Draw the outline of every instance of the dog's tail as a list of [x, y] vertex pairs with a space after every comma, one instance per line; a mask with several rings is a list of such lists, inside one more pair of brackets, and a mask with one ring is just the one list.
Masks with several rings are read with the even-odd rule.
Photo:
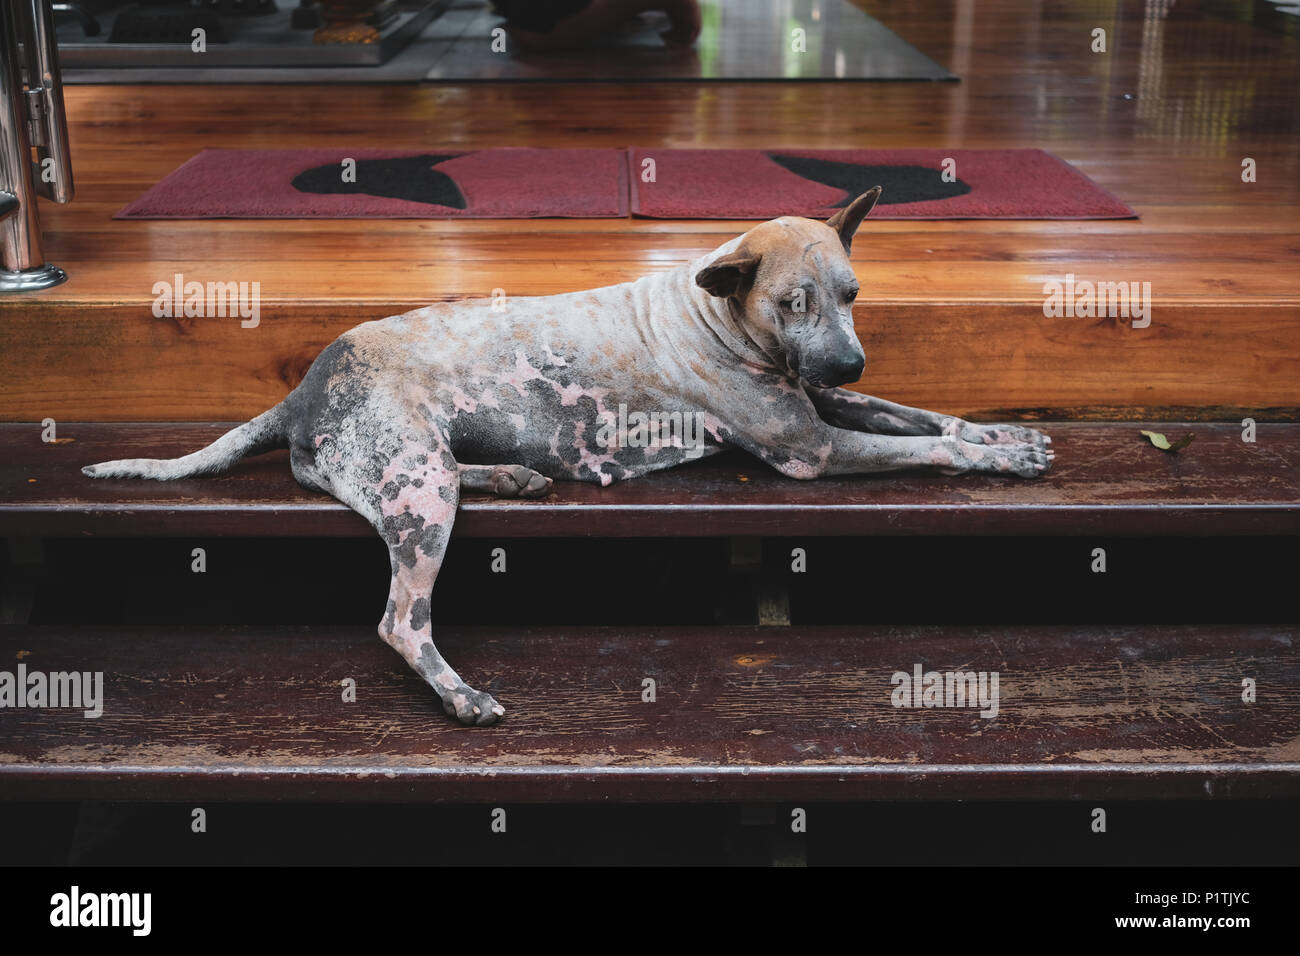
[[223, 471], [245, 456], [271, 450], [286, 445], [288, 415], [283, 403], [226, 433], [206, 447], [183, 457], [172, 459], [127, 459], [110, 461], [83, 467], [82, 473], [93, 478], [143, 478], [159, 480], [173, 480]]

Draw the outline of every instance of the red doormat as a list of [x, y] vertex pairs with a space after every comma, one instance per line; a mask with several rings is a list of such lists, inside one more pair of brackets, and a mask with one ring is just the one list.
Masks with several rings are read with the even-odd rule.
[[118, 219], [291, 218], [616, 218], [632, 214], [654, 218], [767, 219], [788, 214], [825, 218], [875, 184], [885, 187], [873, 219], [1099, 219], [1136, 217], [1134, 211], [1057, 157], [1040, 150], [706, 150], [497, 148], [473, 151], [371, 149], [204, 150], [115, 215]]
[[362, 149], [204, 150], [116, 214], [117, 219], [444, 218], [529, 218], [552, 217], [616, 218], [628, 215], [625, 149], [563, 149], [497, 148], [474, 151]]
[[[637, 148], [628, 151], [632, 214], [654, 218], [769, 219], [790, 214], [824, 219], [875, 184], [884, 187], [871, 219], [1107, 219], [1136, 217], [1136, 212], [1051, 153], [1035, 149], [979, 150], [910, 149], [870, 150], [734, 150]], [[945, 178], [945, 160], [951, 161]]]

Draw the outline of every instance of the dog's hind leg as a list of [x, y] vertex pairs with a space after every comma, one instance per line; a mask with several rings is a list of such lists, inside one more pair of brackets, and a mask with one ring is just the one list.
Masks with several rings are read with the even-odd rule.
[[461, 490], [486, 491], [500, 497], [538, 498], [546, 496], [552, 488], [553, 480], [523, 465], [459, 465], [459, 481]]
[[291, 449], [290, 458], [291, 470], [297, 481], [306, 488], [330, 493], [330, 487], [328, 479], [320, 473], [316, 466], [314, 456], [296, 446]]
[[388, 422], [367, 452], [336, 463], [317, 462], [328, 473], [331, 493], [368, 519], [388, 546], [392, 573], [389, 599], [378, 632], [439, 695], [445, 711], [466, 725], [494, 724], [505, 711], [490, 695], [468, 686], [440, 654], [432, 639], [431, 596], [449, 540], [459, 497], [460, 473], [444, 434], [431, 430], [428, 421]]

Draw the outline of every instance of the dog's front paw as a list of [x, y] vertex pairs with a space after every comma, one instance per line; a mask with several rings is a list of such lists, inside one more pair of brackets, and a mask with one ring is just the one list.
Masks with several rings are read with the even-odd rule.
[[954, 437], [967, 442], [990, 445], [1025, 443], [1046, 447], [1051, 445], [1051, 438], [1038, 430], [1023, 425], [1011, 424], [978, 424], [955, 418], [948, 418], [943, 421], [941, 431], [943, 435]]
[[947, 438], [932, 453], [931, 462], [941, 474], [955, 475], [973, 472], [1015, 475], [1027, 478], [1038, 477], [1047, 471], [1051, 464], [1051, 452], [1043, 446], [1028, 442], [1004, 443], [991, 445]]
[[1003, 443], [984, 445], [986, 466], [978, 470], [996, 474], [1012, 474], [1026, 478], [1035, 478], [1041, 476], [1051, 467], [1053, 454], [1046, 446], [1031, 442]]
[[948, 418], [942, 423], [941, 431], [944, 436], [957, 439], [963, 442], [992, 446], [1005, 446], [1023, 444], [1035, 446], [1044, 452], [1049, 462], [1054, 458], [1054, 452], [1051, 447], [1052, 441], [1049, 435], [1029, 427], [1015, 424], [978, 424], [955, 418]]
[[966, 423], [963, 432], [964, 440], [991, 445], [1026, 443], [1046, 448], [1051, 445], [1050, 437], [1035, 429], [1025, 426], [1010, 424], [998, 424], [986, 425]]

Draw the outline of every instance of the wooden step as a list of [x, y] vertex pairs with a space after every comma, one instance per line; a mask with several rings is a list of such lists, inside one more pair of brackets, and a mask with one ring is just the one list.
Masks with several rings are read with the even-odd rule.
[[[1045, 423], [1058, 455], [1052, 472], [1037, 481], [985, 476], [945, 477], [919, 474], [834, 478], [805, 482], [784, 478], [754, 458], [735, 453], [605, 488], [577, 482], [557, 482], [554, 494], [538, 502], [465, 495], [455, 533], [479, 537], [577, 536], [866, 535], [1239, 535], [1300, 534], [1300, 424], [1260, 424], [1255, 444], [1244, 443], [1239, 425], [1155, 423]], [[63, 424], [58, 425], [58, 443], [43, 443], [40, 425], [0, 425], [0, 457], [8, 463], [0, 476], [0, 535], [75, 536], [243, 535], [248, 536], [368, 536], [374, 533], [361, 518], [328, 496], [303, 489], [291, 477], [285, 451], [248, 459], [224, 476], [164, 483], [134, 480], [90, 480], [79, 472], [82, 465], [113, 458], [178, 456], [205, 445], [226, 430], [230, 424]], [[1194, 431], [1193, 443], [1178, 453], [1161, 452], [1138, 433], [1145, 426], [1175, 437]]]
[[[1149, 418], [1219, 420], [1250, 415], [1260, 420], [1300, 419], [1300, 300], [1236, 294], [1224, 300], [1186, 290], [1173, 297], [1153, 292], [1153, 325], [1137, 331], [1121, 319], [1044, 318], [1042, 285], [1070, 273], [1093, 282], [1148, 281], [1142, 266], [1007, 263], [1003, 283], [1021, 280], [1023, 293], [1013, 300], [981, 293], [996, 268], [981, 261], [970, 277], [967, 296], [935, 292], [938, 276], [931, 267], [908, 270], [902, 280], [944, 297], [939, 301], [864, 299], [855, 308], [855, 326], [867, 356], [867, 376], [853, 388], [913, 406], [937, 409], [976, 420], [1050, 418], [1124, 420]], [[0, 386], [0, 422], [34, 419], [181, 421], [253, 416], [283, 399], [328, 344], [354, 326], [439, 301], [485, 297], [498, 287], [517, 295], [548, 294], [630, 280], [648, 271], [632, 264], [596, 270], [588, 259], [608, 238], [597, 232], [546, 244], [546, 255], [566, 264], [520, 290], [500, 284], [518, 269], [512, 261], [448, 265], [459, 283], [415, 269], [391, 274], [418, 277], [419, 289], [400, 296], [386, 286], [361, 300], [325, 301], [303, 289], [301, 297], [263, 302], [259, 327], [244, 330], [238, 318], [154, 318], [150, 288], [177, 272], [207, 282], [257, 275], [244, 266], [225, 269], [197, 262], [142, 263], [131, 294], [103, 290], [93, 272], [71, 273], [66, 292], [91, 284], [96, 301], [33, 296], [0, 300], [0, 342], [5, 380]], [[366, 281], [345, 262], [330, 265], [333, 280], [358, 285]], [[663, 256], [658, 235], [640, 237], [644, 257]], [[713, 247], [699, 242], [672, 257], [685, 262]], [[299, 263], [314, 283], [321, 275], [317, 261]], [[928, 233], [915, 241], [924, 247], [952, 239]], [[869, 262], [858, 271], [865, 290], [874, 277]], [[1188, 263], [1172, 271], [1179, 275], [1200, 272], [1204, 265]], [[1139, 237], [1127, 241], [1161, 243], [1160, 237]], [[391, 273], [393, 262], [386, 256], [380, 266]]]
[[[447, 719], [432, 693], [369, 628], [16, 628], [0, 631], [0, 670], [103, 672], [103, 715], [89, 720], [78, 710], [0, 709], [0, 794], [4, 799], [424, 801], [634, 801], [1223, 798], [1300, 795], [1300, 660], [1290, 630], [1274, 627], [865, 627], [440, 630], [438, 644], [460, 672], [504, 702], [508, 715], [495, 728], [465, 729]], [[922, 670], [998, 672], [998, 713], [987, 719], [971, 708], [895, 708], [891, 675]], [[1242, 703], [1242, 680], [1255, 680], [1259, 702]], [[341, 702], [341, 681], [356, 680], [356, 703]], [[656, 681], [656, 702], [641, 700], [646, 677]]]
[[[1248, 23], [1190, 15], [1148, 18], [1143, 4], [1107, 8], [1111, 51], [1102, 57], [1076, 38], [1090, 14], [1049, 3], [1027, 14], [1015, 4], [941, 3], [891, 5], [889, 20], [911, 43], [961, 74], [961, 84], [755, 83], [581, 83], [69, 86], [66, 93], [78, 199], [41, 209], [47, 255], [69, 272], [68, 282], [40, 293], [0, 299], [0, 420], [200, 420], [249, 417], [283, 397], [326, 343], [357, 323], [436, 302], [470, 297], [543, 295], [621, 282], [688, 263], [753, 225], [753, 221], [534, 220], [115, 220], [111, 216], [204, 148], [263, 149], [393, 146], [461, 150], [498, 146], [784, 148], [1046, 148], [1134, 207], [1140, 219], [1118, 221], [867, 221], [853, 255], [863, 290], [854, 314], [868, 355], [867, 388], [892, 400], [973, 417], [1227, 420], [1238, 412], [1282, 420], [1300, 418], [1300, 301], [1294, 276], [1300, 233], [1300, 165], [1294, 92], [1295, 39]], [[1042, 287], [1071, 274], [1088, 281], [1151, 283], [1152, 325], [1136, 331], [1121, 319], [1047, 319]], [[190, 281], [260, 282], [261, 324], [248, 330], [236, 319], [155, 319], [153, 287], [180, 272]], [[1258, 181], [1242, 182], [1244, 159], [1258, 163]], [[1225, 78], [1213, 95], [1203, 91], [1206, 76]]]

